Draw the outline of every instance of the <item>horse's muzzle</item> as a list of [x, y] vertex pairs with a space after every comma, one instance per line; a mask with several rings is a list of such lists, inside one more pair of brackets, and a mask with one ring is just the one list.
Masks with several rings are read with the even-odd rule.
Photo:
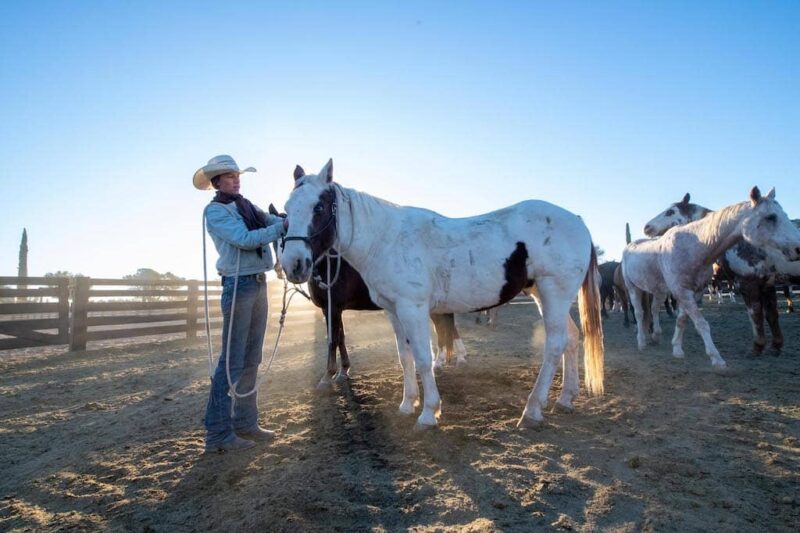
[[292, 265], [284, 265], [284, 272], [291, 283], [302, 283], [307, 281], [310, 276], [312, 265], [312, 260], [308, 257], [303, 258], [297, 258]]

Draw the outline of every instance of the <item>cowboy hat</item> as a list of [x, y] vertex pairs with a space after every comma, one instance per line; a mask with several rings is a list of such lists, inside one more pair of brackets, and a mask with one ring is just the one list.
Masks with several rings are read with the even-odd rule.
[[219, 155], [210, 159], [207, 164], [196, 171], [193, 177], [193, 185], [199, 190], [207, 190], [212, 189], [211, 179], [222, 174], [231, 173], [241, 174], [247, 172], [256, 172], [256, 168], [248, 167], [241, 171], [234, 159], [228, 155]]

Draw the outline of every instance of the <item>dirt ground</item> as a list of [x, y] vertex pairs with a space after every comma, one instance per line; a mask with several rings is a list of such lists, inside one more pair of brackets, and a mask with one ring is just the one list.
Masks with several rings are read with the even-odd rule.
[[[501, 308], [497, 330], [475, 323], [474, 314], [456, 317], [468, 351], [468, 364], [437, 373], [444, 408], [438, 431], [414, 432], [414, 419], [397, 414], [403, 385], [390, 327], [383, 313], [345, 313], [353, 366], [351, 383], [324, 395], [313, 389], [323, 370], [325, 329], [321, 314], [295, 300], [276, 362], [259, 392], [263, 424], [280, 434], [274, 443], [238, 453], [204, 455], [202, 420], [208, 387], [205, 340], [142, 340], [90, 345], [87, 352], [65, 353], [63, 348], [0, 352], [0, 531], [108, 530], [113, 531], [528, 531], [546, 529], [589, 531], [797, 531], [800, 517], [800, 315], [781, 315], [787, 347], [781, 355], [749, 356], [751, 330], [742, 303], [704, 304], [715, 340], [732, 370], [727, 376], [713, 373], [695, 330], [686, 330], [686, 359], [671, 358], [668, 340], [675, 321], [665, 318], [665, 340], [641, 354], [636, 351], [633, 329], [624, 329], [620, 313], [605, 320], [606, 394], [601, 398], [579, 397], [575, 414], [550, 413], [544, 429], [521, 431], [514, 428], [541, 362], [542, 327], [534, 305], [524, 303]], [[265, 352], [271, 352], [276, 322], [272, 317]]]

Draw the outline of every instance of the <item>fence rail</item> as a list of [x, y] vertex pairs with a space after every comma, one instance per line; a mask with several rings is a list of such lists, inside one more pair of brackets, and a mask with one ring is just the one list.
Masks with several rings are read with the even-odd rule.
[[[0, 350], [67, 344], [71, 351], [85, 350], [89, 341], [178, 333], [185, 333], [188, 338], [196, 337], [200, 331], [205, 329], [204, 304], [204, 292], [202, 282], [195, 280], [136, 280], [78, 277], [71, 282], [66, 278], [0, 276]], [[211, 284], [208, 288], [209, 308], [209, 325], [214, 329], [221, 327], [222, 319], [218, 304], [221, 293], [221, 287]]]

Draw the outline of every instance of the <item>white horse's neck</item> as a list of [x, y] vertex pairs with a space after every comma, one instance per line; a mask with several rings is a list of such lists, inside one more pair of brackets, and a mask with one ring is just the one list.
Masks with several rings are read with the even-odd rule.
[[[356, 190], [344, 187], [335, 182], [335, 188], [337, 204], [337, 249], [344, 259], [351, 263], [357, 270], [365, 265], [371, 254], [372, 250], [378, 242], [385, 242], [387, 236], [396, 223], [396, 217], [390, 216], [399, 206]], [[359, 229], [355, 228], [356, 220], [358, 224], [366, 227]]]
[[729, 248], [742, 239], [742, 223], [746, 216], [752, 212], [752, 203], [748, 201], [731, 205], [717, 211], [712, 212], [702, 219], [684, 227], [695, 233], [706, 251], [703, 258], [703, 263], [711, 264]]

